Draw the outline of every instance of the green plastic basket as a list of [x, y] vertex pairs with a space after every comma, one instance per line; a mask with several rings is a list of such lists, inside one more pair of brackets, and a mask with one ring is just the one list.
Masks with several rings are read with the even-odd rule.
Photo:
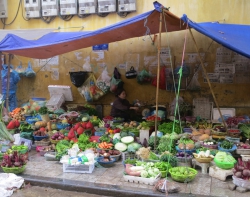
[[214, 157], [214, 161], [217, 167], [219, 167], [219, 168], [227, 170], [228, 169], [232, 169], [237, 161], [236, 162], [236, 159], [234, 163], [225, 162], [221, 162], [219, 161], [215, 158]]
[[161, 173], [161, 177], [164, 178], [166, 177], [167, 173], [167, 171], [160, 171]]
[[8, 167], [2, 167], [3, 171], [6, 173], [10, 173], [19, 174], [25, 171], [26, 165], [21, 166], [23, 167], [10, 167], [12, 168]]
[[[169, 171], [170, 174], [172, 179], [179, 182], [189, 182], [193, 180], [194, 180], [194, 179], [196, 176], [198, 172], [194, 169], [189, 167], [173, 167], [175, 168], [171, 168]], [[188, 172], [192, 174], [187, 175], [179, 174], [176, 173], [176, 170], [181, 170], [179, 169], [184, 168], [186, 171], [186, 168]]]

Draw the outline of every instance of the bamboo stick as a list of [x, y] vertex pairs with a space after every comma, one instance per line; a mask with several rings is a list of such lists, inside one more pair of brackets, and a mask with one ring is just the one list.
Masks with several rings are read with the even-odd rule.
[[155, 112], [156, 110], [155, 126], [155, 133], [154, 146], [154, 150], [156, 150], [156, 139], [157, 133], [158, 127], [157, 129], [158, 119], [158, 106], [159, 90], [159, 83], [160, 67], [160, 60], [161, 44], [161, 39], [162, 23], [163, 14], [161, 11], [160, 15], [159, 32], [158, 49], [158, 59], [157, 74], [157, 78], [156, 95], [156, 108]]

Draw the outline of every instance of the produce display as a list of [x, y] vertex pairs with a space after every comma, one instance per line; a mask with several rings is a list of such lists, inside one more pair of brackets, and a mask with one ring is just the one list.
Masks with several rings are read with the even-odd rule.
[[[8, 122], [0, 122], [0, 140], [3, 139], [13, 141], [13, 137], [8, 130], [14, 129], [20, 133], [20, 137], [34, 142], [42, 157], [48, 151], [54, 150], [55, 160], [60, 160], [63, 165], [80, 167], [83, 165], [92, 165], [96, 162], [105, 168], [114, 166], [114, 162], [119, 162], [119, 158], [124, 166], [124, 176], [129, 176], [134, 177], [148, 181], [171, 176], [173, 181], [184, 182], [192, 181], [196, 176], [198, 172], [194, 169], [187, 166], [196, 161], [202, 163], [208, 163], [214, 160], [211, 164], [223, 169], [234, 169], [234, 176], [243, 180], [249, 180], [249, 161], [246, 160], [250, 154], [250, 146], [249, 142], [250, 134], [250, 126], [241, 122], [241, 118], [233, 117], [227, 119], [227, 128], [223, 125], [218, 123], [214, 124], [206, 120], [199, 120], [190, 122], [186, 121], [175, 122], [169, 120], [165, 122], [155, 115], [147, 116], [145, 120], [140, 122], [132, 120], [127, 122], [122, 118], [106, 116], [102, 119], [96, 115], [96, 111], [89, 106], [81, 111], [55, 113], [48, 111], [48, 108], [37, 106], [36, 112], [28, 117], [25, 114], [26, 109], [18, 108], [13, 111]], [[15, 173], [25, 170], [28, 147], [22, 144], [13, 146], [0, 156], [3, 157], [2, 167], [11, 168], [23, 168]], [[44, 114], [49, 113], [50, 122], [42, 121], [36, 113]], [[148, 130], [150, 135], [144, 139], [140, 139], [140, 133], [143, 130]], [[155, 131], [155, 122], [156, 118], [158, 122], [157, 131]], [[91, 173], [95, 169], [86, 168]], [[239, 158], [236, 165], [235, 155]], [[27, 121], [22, 121], [23, 117], [27, 117]], [[87, 161], [86, 154], [91, 161]]]

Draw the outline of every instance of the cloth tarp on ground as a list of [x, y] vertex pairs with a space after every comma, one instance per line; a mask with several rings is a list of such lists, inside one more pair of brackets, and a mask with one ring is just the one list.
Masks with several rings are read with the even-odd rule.
[[196, 23], [191, 20], [184, 14], [181, 19], [187, 23], [189, 27], [194, 29], [202, 34], [207, 35], [205, 36], [209, 37], [218, 43], [231, 50], [246, 57], [250, 58], [250, 25], [228, 24], [221, 24], [217, 22]]
[[[72, 51], [93, 46], [100, 44], [110, 43], [127, 39], [131, 38], [144, 36], [148, 29], [150, 34], [155, 34], [159, 33], [159, 23], [160, 13], [158, 8], [144, 13], [128, 19], [121, 21], [112, 25], [94, 31], [78, 32], [53, 32], [46, 35], [37, 40], [26, 40], [12, 34], [8, 34], [0, 43], [0, 51], [13, 54], [32, 58], [43, 59], [66, 53]], [[164, 13], [166, 19], [167, 27], [168, 32], [181, 30], [186, 29], [179, 17], [177, 17], [170, 12], [166, 10]], [[164, 27], [163, 31], [166, 31]]]

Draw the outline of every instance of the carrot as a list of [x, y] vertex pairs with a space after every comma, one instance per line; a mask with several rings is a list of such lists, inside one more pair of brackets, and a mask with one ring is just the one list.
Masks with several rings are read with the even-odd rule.
[[111, 143], [106, 144], [111, 147], [114, 145]]

